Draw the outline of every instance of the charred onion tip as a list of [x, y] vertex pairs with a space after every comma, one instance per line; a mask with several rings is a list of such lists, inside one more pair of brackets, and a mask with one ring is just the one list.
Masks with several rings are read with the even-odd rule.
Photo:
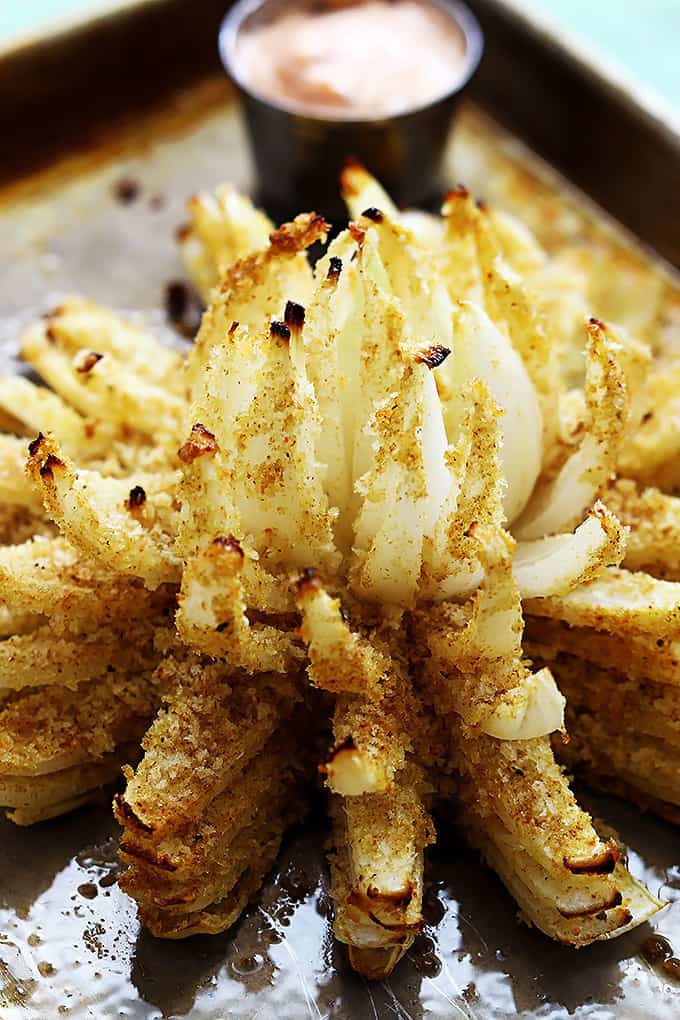
[[360, 248], [362, 247], [365, 240], [365, 231], [355, 223], [350, 223], [349, 228], [350, 235]]
[[586, 917], [595, 915], [599, 919], [606, 917], [606, 911], [610, 910], [618, 906], [622, 903], [622, 894], [618, 889], [614, 889], [607, 900], [589, 907], [570, 910], [560, 907], [559, 912], [564, 918], [571, 918]]
[[604, 331], [606, 328], [605, 323], [601, 320], [595, 317], [591, 317], [588, 324], [590, 328], [591, 327]]
[[242, 560], [244, 559], [244, 552], [238, 540], [232, 536], [218, 536], [213, 541], [213, 546], [235, 554]]
[[313, 568], [304, 568], [300, 576], [297, 580], [296, 585], [297, 590], [300, 595], [316, 590], [320, 588], [320, 582]]
[[331, 256], [329, 263], [329, 267], [327, 275], [327, 278], [332, 281], [337, 281], [341, 274], [343, 266], [342, 260], [337, 256]]
[[200, 423], [196, 423], [192, 427], [190, 436], [178, 452], [178, 456], [181, 461], [186, 464], [190, 464], [198, 457], [211, 453], [215, 453], [219, 448], [214, 435]]
[[103, 354], [92, 351], [82, 354], [81, 360], [76, 369], [81, 374], [87, 373], [103, 358]]
[[310, 247], [319, 240], [325, 239], [331, 227], [322, 216], [312, 213], [298, 215], [294, 221], [283, 224], [269, 235], [269, 250], [275, 256], [280, 256], [286, 258], [294, 256]]
[[[388, 932], [398, 932], [403, 936], [421, 931], [423, 926], [423, 920], [422, 916], [412, 923], [406, 923], [402, 918], [394, 923], [389, 923], [379, 918], [371, 908], [375, 898], [387, 903], [393, 903], [389, 893], [370, 899], [367, 895], [354, 890], [349, 895], [345, 901], [349, 904], [359, 907], [365, 913], [372, 923]], [[392, 905], [400, 906], [399, 902]], [[349, 948], [351, 954], [353, 946]], [[380, 953], [386, 951], [381, 949]]]
[[432, 369], [436, 368], [442, 364], [451, 353], [451, 349], [441, 345], [434, 345], [419, 353], [416, 357], [416, 361], [423, 364]]
[[564, 859], [564, 866], [573, 874], [610, 874], [615, 868], [621, 854], [615, 849], [609, 849], [606, 853], [599, 858], [595, 858], [590, 861], [570, 861], [566, 856]]
[[130, 508], [138, 508], [144, 505], [147, 498], [146, 493], [143, 487], [139, 485], [135, 485], [129, 492], [129, 500], [128, 500]]
[[54, 469], [63, 468], [65, 467], [64, 463], [56, 455], [49, 453], [46, 459], [40, 468], [40, 473], [41, 477], [50, 477], [53, 473]]
[[44, 434], [41, 432], [39, 432], [36, 438], [28, 444], [28, 450], [30, 455], [33, 456], [38, 452], [41, 445], [45, 438]]
[[132, 825], [140, 830], [150, 834], [154, 831], [153, 826], [142, 821], [125, 799], [123, 794], [117, 793], [114, 798], [115, 805], [122, 817]]
[[382, 223], [384, 219], [384, 215], [382, 211], [375, 207], [370, 207], [363, 211], [362, 216], [365, 218], [370, 220], [375, 223]]
[[489, 206], [486, 200], [482, 199], [476, 199], [476, 205], [479, 211], [483, 212], [487, 212], [489, 210]]
[[239, 326], [239, 324], [237, 321], [233, 321], [230, 327], [228, 335], [231, 336], [235, 333]]
[[469, 197], [469, 190], [463, 184], [457, 185], [446, 194], [446, 200], [452, 200], [465, 199]]
[[332, 758], [334, 758], [340, 753], [344, 751], [353, 751], [357, 750], [357, 745], [352, 735], [349, 735], [339, 744], [334, 747], [332, 754]]
[[407, 906], [411, 901], [414, 894], [414, 888], [413, 883], [408, 882], [402, 890], [398, 890], [387, 892], [383, 892], [377, 887], [373, 885], [368, 886], [366, 892], [367, 899], [378, 899], [392, 903], [395, 905], [400, 905]]
[[178, 870], [176, 865], [163, 856], [157, 856], [153, 851], [138, 847], [125, 840], [121, 840], [119, 844], [119, 851], [127, 856], [142, 860], [162, 870], [169, 872], [174, 872]]
[[192, 427], [192, 435], [195, 434], [209, 439], [214, 440], [215, 438], [214, 434], [209, 430], [201, 423], [195, 423]]
[[288, 301], [286, 305], [284, 316], [285, 324], [292, 330], [299, 330], [303, 328], [305, 321], [305, 308], [301, 305], [292, 301]]
[[275, 320], [271, 322], [270, 331], [271, 336], [288, 341], [291, 339], [291, 333], [289, 327], [283, 322]]

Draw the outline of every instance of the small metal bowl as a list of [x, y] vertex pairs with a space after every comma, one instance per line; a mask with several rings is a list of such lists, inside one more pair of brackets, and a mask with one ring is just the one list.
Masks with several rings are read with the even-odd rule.
[[256, 94], [240, 71], [236, 54], [239, 32], [249, 23], [291, 8], [290, 0], [239, 0], [225, 17], [219, 34], [219, 48], [223, 65], [240, 90], [257, 176], [256, 199], [278, 223], [291, 218], [300, 211], [314, 210], [337, 222], [346, 216], [337, 188], [341, 168], [349, 157], [359, 160], [382, 182], [399, 206], [431, 207], [440, 200], [442, 191], [441, 172], [444, 151], [454, 111], [462, 92], [478, 66], [483, 50], [483, 34], [475, 17], [465, 5], [454, 0], [428, 0], [452, 18], [465, 39], [465, 67], [455, 88], [433, 102], [393, 116], [373, 119], [349, 119], [308, 112]]

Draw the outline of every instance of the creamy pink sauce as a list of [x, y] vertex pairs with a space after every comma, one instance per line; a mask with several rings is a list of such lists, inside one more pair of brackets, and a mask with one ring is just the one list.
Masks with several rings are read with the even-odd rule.
[[464, 75], [466, 59], [464, 35], [450, 16], [424, 0], [365, 0], [361, 2], [339, 3], [330, 1], [326, 9], [297, 7], [263, 23], [244, 28], [237, 41], [236, 62], [241, 78], [254, 92], [281, 105], [344, 118], [373, 118], [392, 115], [428, 104], [455, 89]]

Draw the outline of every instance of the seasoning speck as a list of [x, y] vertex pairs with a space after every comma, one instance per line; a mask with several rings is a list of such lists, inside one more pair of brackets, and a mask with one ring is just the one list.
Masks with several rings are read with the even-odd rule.
[[124, 176], [115, 181], [113, 190], [115, 198], [122, 204], [131, 204], [139, 195], [141, 189], [138, 181], [134, 178], [130, 176]]

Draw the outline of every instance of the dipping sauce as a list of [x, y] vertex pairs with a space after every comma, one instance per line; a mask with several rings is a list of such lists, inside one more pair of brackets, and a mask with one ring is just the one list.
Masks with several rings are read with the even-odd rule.
[[466, 75], [466, 38], [452, 16], [425, 0], [352, 0], [348, 2], [328, 2], [279, 10], [270, 20], [243, 26], [236, 43], [236, 64], [241, 77], [255, 93], [276, 105], [342, 119], [370, 120], [390, 116], [428, 105], [455, 90]]

